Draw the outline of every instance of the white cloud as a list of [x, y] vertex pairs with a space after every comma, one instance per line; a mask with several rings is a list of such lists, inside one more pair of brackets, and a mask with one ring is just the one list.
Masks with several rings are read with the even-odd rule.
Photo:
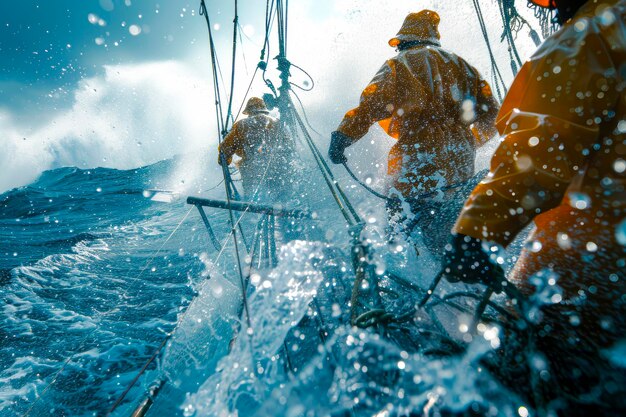
[[71, 108], [54, 116], [41, 127], [34, 129], [18, 126], [8, 112], [0, 113], [0, 131], [3, 137], [0, 143], [0, 191], [30, 183], [44, 170], [62, 166], [94, 167], [99, 166], [127, 169], [151, 163], [199, 148], [209, 149], [216, 146], [215, 130], [212, 111], [212, 95], [207, 80], [199, 77], [192, 69], [179, 62], [166, 61], [129, 65], [106, 66], [104, 76], [88, 78], [80, 82], [75, 92], [75, 102]]

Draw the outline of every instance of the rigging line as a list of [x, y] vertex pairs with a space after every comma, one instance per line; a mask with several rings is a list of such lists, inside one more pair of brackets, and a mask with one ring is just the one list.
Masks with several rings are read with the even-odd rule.
[[[295, 96], [299, 104], [303, 114], [305, 121], [309, 128], [321, 138], [324, 138], [324, 135], [315, 129], [310, 122], [305, 108], [299, 96], [296, 92], [292, 90], [293, 95]], [[353, 175], [351, 171], [347, 171], [352, 176], [354, 180], [362, 185], [360, 180], [357, 179], [355, 175]], [[384, 155], [374, 162], [377, 164], [381, 162], [386, 156]], [[383, 195], [376, 192], [373, 190], [375, 194]]]
[[382, 194], [376, 191], [375, 190], [364, 183], [358, 178], [356, 176], [349, 167], [348, 168], [347, 162], [343, 162], [343, 165], [346, 170], [353, 180], [363, 187], [366, 190], [375, 196], [386, 201], [388, 201], [391, 199], [389, 197]]
[[[162, 350], [170, 339], [177, 331], [194, 303], [198, 301], [199, 297], [197, 296], [186, 306], [185, 310], [179, 318], [175, 327], [171, 331], [167, 333], [165, 337], [154, 353], [137, 373], [137, 374], [129, 384], [125, 390], [117, 399], [115, 403], [108, 412], [107, 416], [114, 412], [115, 410], [121, 403], [130, 390], [138, 380], [145, 372], [150, 364]], [[227, 241], [230, 239], [231, 230], [223, 241], [221, 246], [222, 248], [216, 257], [213, 261], [214, 266], [218, 262], [225, 250]], [[204, 288], [210, 280], [211, 272], [209, 272], [208, 278], [203, 281], [201, 285]], [[201, 293], [200, 289], [197, 293]]]
[[219, 87], [220, 80], [225, 91], [226, 89], [220, 63], [217, 54], [209, 16], [206, 7], [205, 0], [201, 0], [200, 15], [204, 15], [206, 21], [209, 34], [209, 41], [211, 53], [212, 69], [214, 89], [214, 93], [216, 101], [216, 107], [220, 103], [217, 113], [219, 114], [218, 125], [221, 133], [226, 129], [226, 124], [224, 120], [223, 110], [221, 106], [221, 91]]
[[110, 416], [121, 403], [125, 398], [135, 384], [160, 352], [169, 339], [170, 335], [169, 333], [163, 340], [157, 349], [156, 348], [152, 355], [129, 384], [106, 414], [107, 417]]
[[214, 186], [203, 191], [206, 192], [211, 191], [219, 187], [224, 181], [224, 179], [221, 180]]
[[[174, 334], [180, 326], [192, 304], [198, 300], [196, 296], [193, 301], [189, 304], [175, 326], [173, 330], [166, 334], [166, 336], [159, 346], [148, 360], [129, 384], [125, 390], [119, 397], [107, 414], [110, 415], [121, 403], [130, 390], [152, 362], [165, 346], [167, 342]], [[213, 263], [216, 264], [224, 252], [228, 240], [231, 234], [236, 233], [233, 227], [230, 232], [221, 244], [221, 248]], [[267, 174], [273, 156], [268, 162], [263, 176], [254, 193], [255, 196], [258, 192], [261, 184]], [[238, 226], [249, 209], [249, 205], [237, 220], [236, 226]], [[251, 265], [247, 277], [247, 281], [251, 275], [252, 267]], [[254, 256], [254, 251], [251, 255], [251, 260]], [[205, 286], [208, 279], [203, 282]], [[66, 364], [70, 359], [67, 359]]]
[[322, 134], [313, 127], [309, 120], [304, 106], [302, 101], [299, 96], [296, 92], [292, 90], [293, 95], [295, 96], [299, 104], [303, 114], [306, 123], [311, 130], [315, 133], [322, 138], [324, 138], [324, 135]]
[[[80, 341], [79, 348], [75, 352], [68, 356], [59, 370], [55, 373], [53, 378], [47, 386], [44, 389], [40, 395], [35, 399], [31, 405], [21, 417], [27, 417], [46, 392], [55, 384], [58, 378], [73, 358], [77, 355], [79, 351], [83, 350], [85, 341], [90, 337], [97, 328], [96, 326]], [[138, 280], [167, 243], [179, 229], [190, 213], [193, 208], [192, 206], [175, 228], [161, 245], [154, 255], [149, 260], [137, 277], [134, 278], [126, 285], [131, 286], [126, 290], [129, 291]], [[100, 311], [95, 318], [99, 319], [106, 314]]]
[[[243, 29], [239, 23], [237, 23], [237, 24], [239, 31], [239, 41], [243, 48], [243, 40], [242, 33], [249, 41], [253, 42], [252, 39], [247, 36], [243, 31]], [[247, 63], [246, 55], [244, 50], [242, 49], [242, 56], [244, 64], [244, 67], [246, 75], [250, 74], [249, 73]]]
[[[413, 202], [417, 202], [421, 199], [433, 196], [440, 192], [448, 191], [453, 189], [460, 188], [468, 184], [475, 177], [471, 177], [466, 181], [458, 182], [448, 185], [440, 187], [428, 192], [420, 194], [412, 198], [405, 198], [406, 201]], [[351, 170], [347, 165], [344, 161], [343, 165], [352, 178], [360, 185], [365, 189], [377, 197], [388, 201], [392, 201], [397, 200], [397, 198], [391, 197], [386, 196], [374, 190], [370, 187], [363, 183]]]
[[237, 120], [245, 104], [247, 98], [252, 86], [259, 68], [258, 66], [257, 66], [252, 76], [249, 84], [243, 99], [235, 117], [234, 120]]
[[212, 67], [213, 86], [215, 103], [218, 134], [218, 140], [221, 144], [221, 137], [224, 127], [223, 116], [221, 106], [221, 94], [219, 86], [219, 81], [217, 73], [217, 60], [211, 25], [207, 10], [206, 9], [205, 0], [201, 0], [200, 15], [204, 15], [207, 26], [209, 37], [210, 52]]
[[27, 410], [22, 415], [22, 417], [27, 417], [31, 412], [35, 406], [44, 395], [48, 389], [52, 387], [56, 381], [58, 377], [67, 366], [71, 360], [75, 355], [75, 353], [66, 359], [60, 369], [55, 373], [53, 378], [51, 382], [45, 387], [41, 393], [35, 400]]
[[267, 0], [266, 3], [265, 26], [265, 32], [263, 46], [261, 50], [260, 61], [266, 61], [266, 47], [269, 51], [269, 39], [272, 23], [274, 16], [273, 9], [274, 1]]
[[284, 21], [285, 21], [284, 36], [285, 48], [284, 46], [285, 52], [285, 56], [287, 55], [288, 43], [288, 28], [289, 8], [289, 0], [285, 0], [285, 4]]
[[[225, 92], [227, 90], [226, 85], [221, 67], [221, 65], [219, 61], [219, 57], [215, 54], [215, 65], [216, 65], [219, 77], [216, 76], [216, 81], [222, 82], [221, 83], [222, 87]], [[221, 110], [221, 113], [223, 113], [223, 110]], [[223, 116], [222, 114], [222, 118], [223, 120]]]
[[498, 83], [498, 75], [506, 92], [506, 88], [495, 59], [488, 36], [486, 26], [480, 5], [478, 0], [473, 0], [473, 4], [476, 12], [479, 23], [488, 51], [491, 63], [494, 79], [494, 83], [498, 91], [498, 94], [500, 94]]
[[[305, 108], [302, 101], [299, 96], [296, 92], [292, 90], [293, 95], [295, 96], [300, 106], [300, 108], [304, 117], [304, 119], [308, 127], [321, 138], [324, 138], [324, 135], [315, 129], [310, 122]], [[383, 160], [388, 156], [384, 155], [383, 155], [374, 161], [376, 165], [383, 162]]]
[[511, 10], [509, 9], [509, 5], [505, 5], [505, 1], [500, 1], [499, 3], [501, 15], [503, 21], [504, 31], [510, 48], [518, 64], [521, 66], [522, 62], [515, 44], [514, 39], [512, 34], [511, 23], [515, 16], [511, 14]]
[[305, 70], [301, 67], [295, 64], [291, 63], [291, 66], [301, 71], [308, 77], [311, 82], [311, 87], [307, 89], [300, 86], [294, 83], [289, 83], [293, 86], [301, 90], [306, 91], [311, 91], [313, 90], [315, 86], [315, 82], [312, 76]]
[[270, 8], [268, 19], [266, 25], [266, 30], [264, 47], [261, 52], [260, 60], [266, 63], [265, 64], [263, 69], [262, 78], [265, 84], [272, 89], [275, 94], [275, 91], [269, 80], [265, 76], [270, 58], [271, 45], [270, 44], [269, 39], [274, 22], [277, 14], [272, 11], [274, 8], [274, 0], [271, 1]]
[[480, 0], [473, 0], [474, 5], [477, 15], [483, 36], [487, 46], [493, 68], [494, 68], [503, 86], [506, 91], [506, 87], [505, 85], [496, 60], [489, 40], [487, 28], [479, 1]]
[[163, 248], [178, 230], [183, 223], [187, 218], [194, 207], [191, 207], [187, 212], [183, 218], [178, 224], [175, 228], [161, 245], [159, 248], [149, 260], [137, 277], [133, 279], [132, 283], [136, 282], [143, 274], [151, 264], [161, 251]]
[[236, 60], [237, 42], [238, 24], [239, 20], [238, 11], [238, 0], [234, 0], [234, 14], [235, 14], [233, 22], [233, 40], [232, 55], [231, 76], [230, 91], [228, 104], [226, 116], [226, 124], [227, 126], [230, 118], [232, 123], [234, 123], [234, 119], [232, 117], [232, 107], [234, 91], [235, 79]]
[[[313, 141], [304, 124], [301, 118], [290, 100], [293, 112], [304, 134], [307, 144], [311, 150], [315, 160], [329, 188], [340, 208], [340, 210], [343, 210], [343, 205], [339, 200], [333, 190], [336, 188], [341, 195], [348, 209], [355, 219], [356, 223], [360, 223], [361, 219], [352, 206], [352, 205], [334, 177], [332, 172], [323, 158], [319, 150]], [[299, 97], [294, 91], [290, 89], [290, 92], [294, 94], [300, 105], [306, 119], [306, 113], [303, 104]], [[318, 135], [323, 136], [314, 129], [313, 129]], [[346, 213], [341, 212], [346, 218]], [[350, 224], [350, 220], [346, 219]], [[330, 177], [327, 180], [326, 176]]]
[[[244, 282], [239, 245], [236, 232], [236, 226], [240, 222], [235, 222], [232, 208], [231, 206], [232, 194], [231, 185], [235, 192], [236, 190], [228, 179], [229, 177], [226, 158], [220, 153], [221, 164], [227, 201], [229, 217], [237, 262], [237, 265], [242, 292], [242, 297], [246, 315], [247, 324], [250, 326], [250, 320], [247, 299], [247, 295], [244, 289]], [[206, 7], [205, 0], [201, 0], [201, 14], [204, 14], [208, 29], [211, 54], [214, 83], [214, 90], [217, 91], [216, 108], [221, 111], [221, 101], [219, 95], [219, 88], [216, 77], [216, 57], [215, 46], [210, 21]], [[234, 86], [235, 64], [235, 51], [233, 50], [233, 59], [231, 86], [231, 96], [229, 100], [229, 109], [227, 115], [226, 124], [222, 124], [222, 129], [218, 134], [219, 142], [222, 143], [222, 135], [225, 135], [225, 130], [231, 110], [232, 102], [232, 89]], [[234, 26], [233, 49], [235, 49], [236, 45], [236, 24], [238, 20], [237, 11], [237, 0], [235, 0], [235, 13]], [[220, 111], [216, 116], [218, 119], [218, 131], [220, 120]], [[224, 123], [223, 118], [220, 122]]]
[[296, 110], [291, 100], [288, 95], [294, 117], [298, 123], [306, 141], [312, 153], [320, 171], [329, 188], [329, 189], [348, 224], [352, 226], [362, 222], [360, 217], [352, 205], [333, 175], [307, 130], [302, 119]]
[[[303, 114], [306, 123], [310, 129], [320, 137], [324, 139], [324, 136], [312, 126], [308, 118], [307, 113], [302, 102], [300, 98], [296, 92], [292, 90], [292, 92], [296, 98], [299, 104]], [[347, 171], [357, 183], [363, 185], [361, 181], [349, 170]], [[382, 157], [378, 158], [375, 162], [376, 166], [383, 161], [386, 157], [384, 154]], [[379, 197], [383, 195], [377, 192], [372, 189], [374, 195], [378, 194]], [[367, 189], [368, 187], [364, 187]]]
[[481, 7], [478, 0], [473, 0], [474, 9], [475, 9], [479, 23], [488, 51], [490, 58], [493, 73], [494, 77], [494, 83], [501, 102], [502, 98], [502, 95], [500, 91], [500, 87], [498, 84], [498, 76], [505, 93], [506, 95], [507, 91], [506, 85], [501, 74], [494, 55], [489, 41], [487, 29], [484, 20]]

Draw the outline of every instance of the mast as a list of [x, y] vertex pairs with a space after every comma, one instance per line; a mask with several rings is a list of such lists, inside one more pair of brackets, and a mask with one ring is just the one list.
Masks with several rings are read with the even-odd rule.
[[276, 0], [276, 9], [278, 32], [279, 53], [276, 59], [278, 64], [277, 68], [280, 74], [279, 76], [281, 83], [278, 89], [277, 103], [281, 118], [281, 122], [284, 127], [295, 133], [296, 127], [295, 120], [292, 113], [293, 109], [293, 105], [290, 96], [290, 73], [291, 63], [287, 58], [287, 40], [288, 18], [288, 0]]

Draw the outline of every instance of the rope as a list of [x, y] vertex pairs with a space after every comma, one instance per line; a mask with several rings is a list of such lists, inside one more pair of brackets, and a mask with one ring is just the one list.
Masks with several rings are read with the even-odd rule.
[[[523, 65], [515, 44], [512, 32], [512, 25], [519, 17], [515, 9], [514, 3], [510, 0], [502, 0], [498, 2], [501, 16], [503, 23], [504, 31], [502, 37], [507, 39], [507, 42], [509, 46], [509, 52], [511, 59], [512, 67], [516, 62], [519, 66]], [[518, 72], [514, 70], [514, 75]], [[515, 58], [515, 61], [512, 59]]]
[[[118, 398], [114, 404], [107, 413], [107, 416], [111, 415], [123, 401], [128, 393], [139, 379], [145, 372], [150, 364], [155, 359], [165, 346], [169, 340], [176, 332], [182, 323], [187, 314], [194, 303], [197, 302], [198, 297], [195, 297], [189, 304], [179, 319], [174, 329], [167, 334], [153, 354], [138, 372], [131, 382], [127, 386], [126, 388]], [[218, 262], [225, 250], [227, 241], [230, 239], [230, 235], [234, 232], [231, 230], [222, 243], [222, 248], [213, 262], [215, 265]], [[208, 280], [208, 279], [203, 282], [204, 286]], [[207, 274], [210, 278], [211, 273]]]
[[362, 222], [360, 217], [339, 185], [328, 165], [323, 158], [319, 150], [313, 141], [304, 124], [299, 114], [293, 108], [293, 104], [290, 99], [291, 107], [296, 120], [300, 128], [304, 135], [305, 140], [311, 151], [322, 175], [342, 214], [350, 226], [353, 226]]
[[500, 83], [503, 89], [505, 95], [508, 91], [506, 85], [501, 74], [493, 53], [489, 39], [486, 25], [483, 16], [481, 8], [478, 0], [473, 0], [473, 4], [476, 12], [479, 23], [488, 51], [491, 63], [493, 80], [500, 103], [503, 98], [502, 92], [500, 90], [500, 85], [497, 83]]
[[[177, 331], [191, 306], [197, 300], [197, 296], [188, 306], [172, 331], [168, 333], [154, 353], [142, 367], [137, 374], [118, 398], [106, 415], [110, 415], [121, 403], [125, 397], [142, 375], [144, 374], [148, 367], [160, 353], [165, 346], [167, 342], [175, 333]], [[230, 235], [235, 233], [235, 227], [232, 227], [230, 233], [224, 240], [221, 245], [217, 256], [213, 263], [213, 264], [217, 264], [225, 249], [226, 243], [230, 237]], [[273, 159], [273, 155], [266, 165], [266, 167], [263, 175], [253, 194], [253, 198], [257, 195], [262, 183], [264, 181], [269, 170], [269, 167]], [[247, 207], [237, 221], [235, 226], [239, 226], [245, 215], [249, 211], [249, 207]], [[251, 261], [249, 270], [245, 280], [246, 284], [249, 281], [252, 269], [252, 261]], [[256, 250], [256, 244], [253, 245], [252, 253], [250, 254], [251, 260], [254, 258]], [[256, 243], [259, 225], [257, 225], [257, 230], [255, 230], [255, 236], [253, 241]], [[193, 208], [193, 206], [185, 217], [186, 218], [189, 213]], [[210, 278], [210, 273], [208, 275]]]
[[247, 98], [252, 86], [259, 68], [258, 66], [257, 66], [252, 76], [249, 84], [243, 99], [235, 117], [234, 116], [234, 120], [237, 120], [245, 104]]
[[[44, 388], [39, 396], [35, 400], [22, 416], [25, 417], [29, 415], [35, 406], [44, 395], [50, 387], [51, 388], [55, 383], [58, 377], [67, 366], [71, 360], [75, 356], [75, 352], [65, 360], [61, 368], [55, 373], [53, 378], [49, 384]], [[82, 341], [86, 340], [86, 338]]]
[[234, 0], [234, 14], [235, 14], [233, 22], [233, 39], [232, 56], [231, 75], [231, 79], [229, 99], [228, 103], [226, 121], [226, 125], [228, 125], [228, 121], [230, 117], [232, 123], [234, 123], [234, 119], [232, 117], [232, 107], [234, 92], [234, 86], [236, 62], [237, 38], [237, 31], [239, 18], [238, 13], [238, 0]]
[[305, 88], [299, 85], [290, 82], [290, 85], [299, 89], [303, 91], [311, 91], [313, 90], [315, 86], [315, 82], [312, 76], [305, 70], [299, 66], [295, 64], [291, 63], [291, 66], [295, 68], [300, 70], [302, 72], [308, 77], [311, 82], [311, 87], [309, 88]]
[[[232, 103], [234, 87], [235, 67], [235, 61], [236, 57], [235, 52], [237, 40], [236, 35], [238, 20], [238, 2], [235, 0], [234, 36], [233, 37], [233, 58], [231, 74], [231, 93], [225, 122], [221, 110], [219, 86], [217, 83], [216, 64], [216, 52], [212, 30], [209, 17], [206, 8], [205, 0], [201, 0], [200, 14], [204, 15], [207, 25], [209, 37], [214, 85], [214, 90], [216, 93], [216, 115], [218, 126], [218, 137], [221, 145], [223, 135], [225, 135], [229, 117], [232, 117]], [[236, 193], [236, 189], [230, 180], [228, 171], [226, 158], [220, 153], [221, 163], [227, 200], [230, 223], [232, 227], [232, 236], [234, 244], [238, 270], [247, 325], [250, 327], [251, 321], [249, 315], [249, 310], [247, 296], [244, 286], [244, 279], [238, 240], [235, 228], [239, 222], [235, 222], [231, 204], [233, 189]], [[243, 239], [243, 232], [241, 228], [240, 229]]]
[[360, 185], [366, 190], [375, 196], [379, 198], [387, 201], [391, 199], [390, 198], [376, 191], [364, 183], [359, 179], [356, 176], [349, 167], [348, 168], [347, 162], [343, 162], [343, 165], [348, 173], [352, 178], [352, 179]]
[[132, 282], [134, 282], [139, 279], [151, 264], [161, 251], [165, 245], [177, 231], [193, 209], [192, 206], [187, 212], [183, 218], [162, 244], [156, 252], [149, 260], [139, 274]]
[[222, 185], [222, 183], [226, 180], [222, 179], [216, 185], [209, 188], [203, 191], [206, 192], [211, 191], [216, 189], [217, 188]]
[[[455, 183], [435, 189], [426, 193], [424, 193], [412, 198], [406, 198], [406, 201], [418, 201], [424, 198], [432, 196], [437, 194], [437, 193], [463, 187], [472, 181], [473, 177], [465, 181]], [[374, 190], [368, 186], [359, 179], [356, 176], [344, 161], [343, 165], [351, 177], [360, 185], [366, 190], [375, 196], [386, 201], [394, 201], [398, 198], [390, 197], [386, 196]]]

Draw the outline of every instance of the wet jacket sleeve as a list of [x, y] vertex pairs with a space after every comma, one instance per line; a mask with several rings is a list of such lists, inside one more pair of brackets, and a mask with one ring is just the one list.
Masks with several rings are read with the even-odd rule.
[[241, 154], [240, 150], [242, 141], [242, 136], [241, 129], [238, 123], [235, 123], [232, 129], [226, 136], [218, 148], [218, 162], [220, 158], [220, 154], [223, 154], [227, 161], [227, 164], [232, 164], [232, 159], [234, 154]]
[[499, 104], [493, 95], [489, 84], [484, 80], [479, 78], [478, 92], [476, 98], [476, 119], [472, 125], [472, 131], [477, 140], [477, 144], [480, 146], [484, 144], [496, 135], [498, 132], [496, 128], [496, 120], [499, 109]]
[[395, 64], [393, 60], [389, 60], [382, 67], [368, 85], [363, 91], [361, 96], [359, 106], [347, 112], [344, 117], [337, 130], [356, 141], [363, 137], [368, 131], [371, 125], [377, 122], [391, 117], [396, 94], [396, 75]]
[[539, 214], [560, 204], [568, 187], [579, 172], [585, 169], [587, 159], [599, 139], [600, 124], [610, 117], [618, 99], [616, 72], [606, 45], [597, 33], [590, 30], [587, 34], [564, 35], [565, 40], [551, 38], [521, 70], [508, 93], [498, 116], [497, 126], [504, 138], [492, 159], [489, 175], [474, 189], [455, 225], [455, 232], [506, 245]]

